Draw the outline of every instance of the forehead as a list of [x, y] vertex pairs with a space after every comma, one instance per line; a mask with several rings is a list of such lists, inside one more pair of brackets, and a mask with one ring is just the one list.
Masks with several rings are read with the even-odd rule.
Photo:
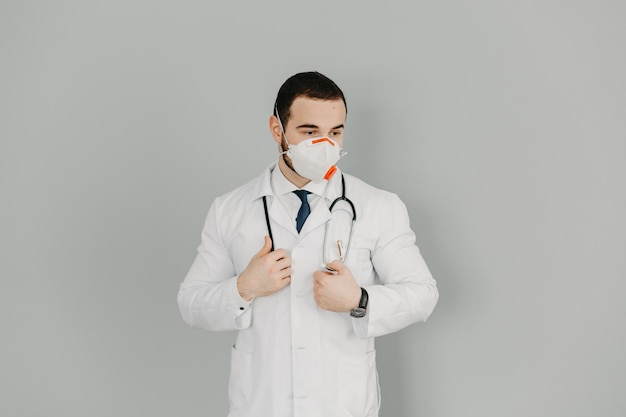
[[292, 104], [290, 108], [290, 118], [289, 122], [294, 122], [295, 125], [306, 124], [311, 124], [319, 126], [337, 126], [345, 123], [346, 115], [346, 107], [341, 99], [335, 100], [326, 100], [314, 99], [307, 97], [297, 97]]

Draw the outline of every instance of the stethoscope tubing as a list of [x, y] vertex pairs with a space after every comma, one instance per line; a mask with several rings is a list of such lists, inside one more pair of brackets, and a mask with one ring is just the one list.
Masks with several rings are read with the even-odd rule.
[[269, 236], [271, 240], [271, 251], [274, 251], [274, 243], [273, 236], [268, 213], [267, 203], [266, 196], [263, 196], [263, 202], [265, 215], [268, 232]]

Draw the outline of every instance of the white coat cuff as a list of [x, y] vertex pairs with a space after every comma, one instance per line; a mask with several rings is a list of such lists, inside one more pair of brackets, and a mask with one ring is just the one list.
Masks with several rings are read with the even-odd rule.
[[352, 317], [352, 321], [353, 329], [358, 339], [363, 339], [368, 337], [369, 317], [369, 312], [364, 317], [358, 318]]
[[243, 299], [239, 293], [237, 286], [237, 276], [231, 279], [231, 292], [232, 302], [234, 314], [235, 319], [239, 319], [245, 314], [250, 312], [252, 303], [254, 299], [247, 301]]
[[369, 337], [370, 319], [371, 315], [370, 310], [372, 303], [372, 292], [369, 287], [364, 287], [368, 293], [368, 299], [369, 297], [368, 305], [366, 311], [366, 315], [359, 318], [351, 317], [353, 330], [358, 339], [364, 339]]

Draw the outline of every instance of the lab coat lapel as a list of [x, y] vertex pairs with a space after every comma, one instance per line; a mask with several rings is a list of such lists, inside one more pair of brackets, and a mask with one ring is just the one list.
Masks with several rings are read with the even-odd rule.
[[301, 236], [303, 236], [324, 224], [331, 219], [331, 215], [329, 208], [330, 203], [337, 197], [341, 195], [341, 172], [338, 170], [328, 184], [324, 195], [320, 198], [307, 219], [300, 233]]
[[[292, 220], [286, 210], [274, 195], [271, 185], [271, 174], [274, 169], [278, 169], [275, 162], [268, 166], [261, 176], [260, 176], [252, 194], [252, 198], [255, 199], [267, 198], [268, 206], [268, 213], [271, 225], [273, 230], [275, 225], [280, 226], [291, 234], [297, 237], [297, 232], [295, 228], [295, 221]], [[278, 231], [271, 230], [275, 233]]]
[[283, 205], [279, 202], [277, 198], [272, 197], [272, 201], [271, 206], [269, 210], [269, 215], [271, 220], [293, 235], [297, 237], [297, 231], [295, 228], [295, 221], [291, 219], [289, 215]]
[[306, 220], [300, 233], [300, 236], [303, 236], [320, 226], [325, 224], [331, 217], [331, 214], [324, 198], [320, 198], [310, 214]]

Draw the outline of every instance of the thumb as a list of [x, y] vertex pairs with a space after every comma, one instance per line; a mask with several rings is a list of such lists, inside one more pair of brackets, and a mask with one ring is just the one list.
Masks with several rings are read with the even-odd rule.
[[272, 242], [271, 238], [269, 236], [265, 236], [264, 239], [264, 244], [260, 251], [253, 257], [258, 258], [259, 258], [264, 256], [271, 252]]
[[328, 264], [327, 265], [334, 270], [340, 273], [346, 268], [344, 264], [340, 261], [338, 260], [334, 260]]

